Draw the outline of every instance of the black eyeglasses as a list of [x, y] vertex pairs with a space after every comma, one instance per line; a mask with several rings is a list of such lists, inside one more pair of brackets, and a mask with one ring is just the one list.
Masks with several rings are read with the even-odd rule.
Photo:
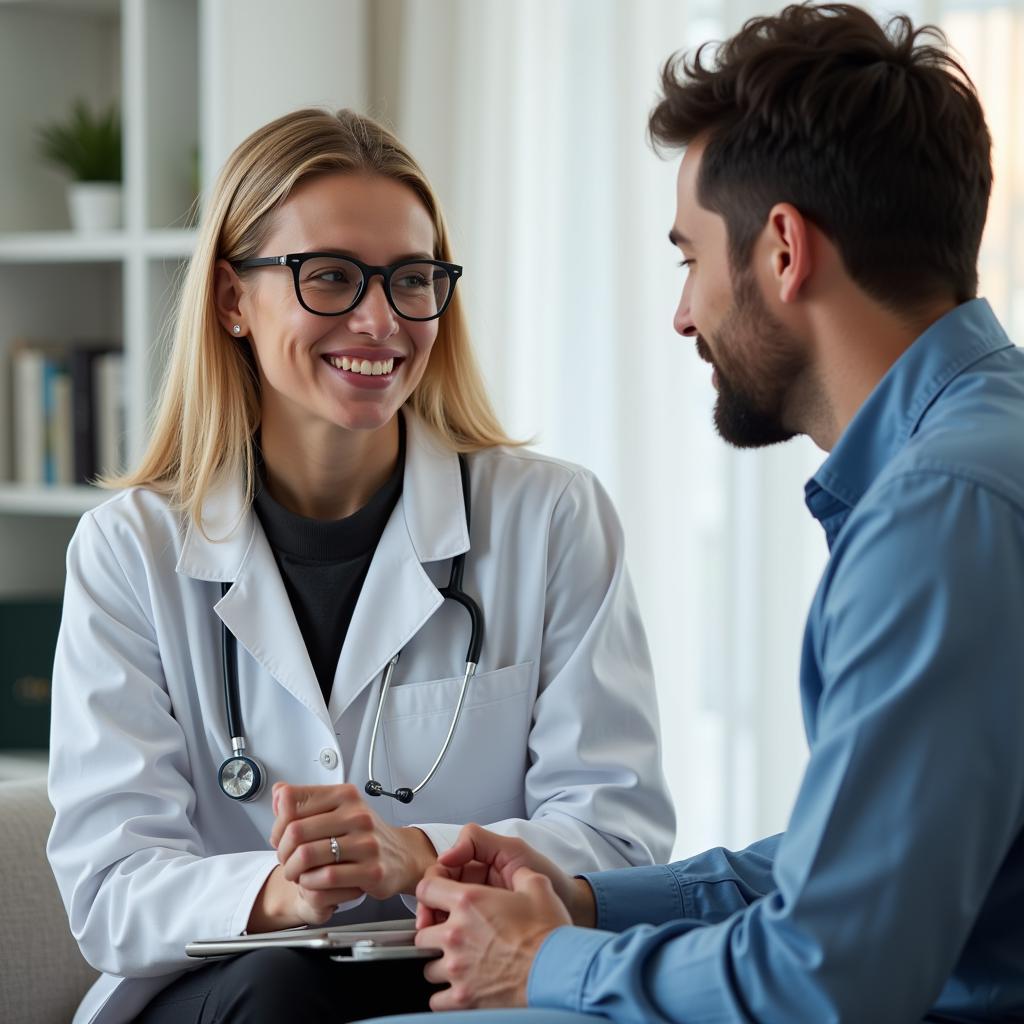
[[324, 252], [306, 252], [273, 257], [261, 257], [232, 262], [232, 266], [237, 270], [274, 266], [289, 266], [292, 271], [296, 296], [301, 306], [309, 312], [321, 316], [337, 316], [352, 311], [365, 296], [370, 278], [380, 275], [388, 303], [398, 316], [411, 321], [428, 321], [440, 317], [448, 306], [463, 268], [458, 265], [435, 260], [409, 260], [386, 266], [372, 266], [352, 257]]

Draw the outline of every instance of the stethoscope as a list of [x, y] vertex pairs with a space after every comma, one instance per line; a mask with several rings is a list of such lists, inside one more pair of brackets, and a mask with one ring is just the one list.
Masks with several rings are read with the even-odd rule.
[[[484, 621], [481, 607], [462, 589], [466, 552], [453, 556], [449, 584], [439, 592], [444, 600], [451, 600], [464, 607], [472, 622], [464, 675], [455, 711], [441, 750], [423, 779], [414, 787], [399, 787], [393, 792], [385, 790], [382, 784], [374, 778], [374, 752], [381, 720], [394, 669], [401, 655], [401, 650], [391, 659], [385, 669], [370, 739], [368, 759], [368, 780], [363, 790], [370, 796], [389, 796], [405, 804], [410, 803], [435, 774], [449, 748], [462, 712], [469, 683], [476, 671], [482, 646]], [[218, 780], [223, 793], [232, 800], [247, 801], [256, 798], [265, 786], [266, 773], [260, 762], [246, 751], [238, 688], [236, 639], [223, 621], [221, 625], [222, 668], [226, 714], [233, 753], [223, 761], [218, 772]], [[464, 455], [458, 455], [464, 500], [467, 532], [470, 526], [471, 499], [467, 464]], [[221, 585], [222, 597], [227, 594], [232, 584], [224, 581]]]

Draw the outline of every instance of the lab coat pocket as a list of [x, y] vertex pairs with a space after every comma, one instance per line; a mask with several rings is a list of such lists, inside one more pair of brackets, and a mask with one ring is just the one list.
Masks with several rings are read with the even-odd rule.
[[[463, 709], [449, 748], [432, 778], [409, 805], [395, 805], [397, 818], [403, 822], [467, 822], [476, 809], [521, 798], [528, 761], [527, 743], [531, 724], [534, 669], [532, 661], [477, 675], [469, 682]], [[418, 785], [442, 749], [457, 705], [462, 676], [441, 680], [405, 683], [390, 690], [382, 730], [389, 775], [386, 788]]]

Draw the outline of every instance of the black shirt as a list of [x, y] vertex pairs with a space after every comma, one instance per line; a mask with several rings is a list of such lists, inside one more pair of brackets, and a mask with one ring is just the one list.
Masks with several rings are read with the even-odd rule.
[[298, 515], [278, 503], [267, 491], [262, 460], [258, 459], [260, 483], [253, 503], [276, 561], [325, 701], [329, 701], [338, 660], [358, 597], [376, 548], [388, 520], [402, 492], [405, 455], [405, 424], [399, 415], [399, 452], [395, 469], [387, 481], [360, 510], [340, 520], [319, 520]]

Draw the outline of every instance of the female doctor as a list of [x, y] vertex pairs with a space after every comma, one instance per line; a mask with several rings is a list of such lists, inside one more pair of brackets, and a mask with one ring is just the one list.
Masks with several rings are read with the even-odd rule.
[[[300, 110], [255, 131], [230, 157], [209, 200], [183, 290], [162, 398], [148, 451], [110, 499], [82, 518], [68, 551], [64, 615], [55, 662], [49, 785], [56, 814], [47, 851], [84, 958], [102, 973], [74, 1018], [76, 1022], [343, 1020], [426, 1007], [429, 990], [416, 963], [351, 966], [280, 949], [197, 965], [183, 951], [190, 940], [336, 921], [368, 921], [407, 916], [417, 881], [468, 820], [521, 837], [571, 872], [664, 860], [673, 838], [672, 812], [661, 774], [655, 700], [646, 645], [623, 559], [621, 530], [609, 500], [590, 472], [518, 448], [505, 437], [490, 408], [469, 346], [444, 219], [423, 172], [390, 132], [351, 111]], [[509, 283], [529, 303], [529, 269]]]

